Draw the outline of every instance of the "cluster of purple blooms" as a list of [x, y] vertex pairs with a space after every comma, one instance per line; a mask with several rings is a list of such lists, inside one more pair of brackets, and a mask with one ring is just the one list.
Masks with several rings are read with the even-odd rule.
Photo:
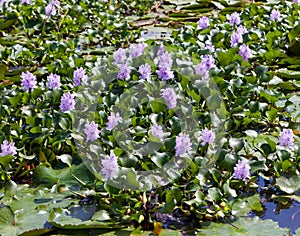
[[153, 136], [158, 137], [156, 138], [160, 139], [160, 141], [163, 141], [164, 133], [161, 125], [155, 124], [152, 127], [151, 125], [150, 132], [151, 132]]
[[243, 43], [243, 34], [247, 33], [247, 31], [245, 27], [241, 25], [237, 28], [236, 32], [231, 35], [231, 47], [235, 47], [237, 45], [241, 43]]
[[191, 141], [189, 136], [183, 133], [180, 133], [176, 138], [175, 152], [175, 156], [178, 156], [183, 155], [187, 153], [191, 150]]
[[[117, 78], [121, 80], [127, 80], [130, 78], [130, 74], [131, 70], [126, 61], [127, 58], [125, 49], [119, 48], [118, 50], [114, 52], [113, 56], [115, 65], [118, 65], [119, 69], [118, 73]], [[129, 48], [130, 50], [129, 55], [133, 58], [137, 58], [142, 55], [143, 55], [146, 45], [147, 44], [141, 43], [137, 44], [131, 44]], [[147, 63], [139, 67], [140, 78], [149, 80], [151, 73], [151, 68], [150, 67]]]
[[31, 73], [28, 71], [24, 72], [26, 73], [22, 72], [21, 77], [21, 84], [24, 89], [28, 91], [31, 90], [33, 90], [36, 86], [37, 85], [36, 76]]
[[64, 94], [63, 95], [61, 99], [61, 103], [60, 107], [62, 112], [64, 113], [68, 111], [76, 109], [75, 108], [75, 102], [74, 95], [73, 95], [69, 92], [68, 92]]
[[139, 69], [138, 71], [140, 74], [139, 78], [145, 80], [150, 81], [151, 72], [151, 68], [148, 63], [146, 63], [144, 64], [140, 66], [139, 65]]
[[206, 127], [203, 131], [202, 129], [202, 135], [201, 133], [202, 138], [202, 142], [201, 145], [204, 146], [207, 144], [213, 144], [215, 141], [215, 132], [214, 134], [213, 130], [208, 130]]
[[281, 16], [279, 11], [275, 9], [273, 9], [271, 13], [270, 18], [272, 21], [277, 21], [280, 19], [280, 15]]
[[1, 145], [1, 151], [0, 156], [5, 156], [10, 154], [11, 155], [16, 155], [17, 153], [16, 148], [14, 142], [7, 143], [9, 142], [6, 140], [5, 139]]
[[136, 58], [142, 55], [143, 55], [144, 51], [146, 47], [146, 44], [144, 43], [140, 43], [138, 44], [131, 44], [129, 48], [130, 50], [130, 55], [132, 58]]
[[242, 44], [239, 48], [239, 55], [243, 57], [241, 58], [245, 61], [248, 61], [249, 57], [252, 55], [251, 50], [246, 44]]
[[239, 160], [234, 169], [233, 177], [240, 180], [247, 181], [250, 177], [250, 166], [248, 162], [249, 161], [243, 160]]
[[61, 85], [60, 78], [60, 76], [52, 73], [47, 77], [47, 84], [48, 88], [52, 90], [55, 89], [59, 89]]
[[111, 180], [115, 178], [116, 177], [119, 170], [119, 166], [117, 161], [117, 157], [115, 155], [113, 151], [112, 150], [109, 156], [108, 155], [103, 159], [101, 160], [102, 168], [101, 172], [105, 179]]
[[201, 76], [201, 78], [204, 79], [208, 79], [209, 75], [209, 70], [214, 67], [215, 67], [215, 61], [213, 57], [214, 56], [209, 55], [205, 55], [202, 60], [196, 67], [196, 74], [202, 75]]
[[279, 138], [279, 142], [280, 146], [289, 146], [293, 145], [294, 141], [294, 137], [293, 132], [291, 129], [283, 129], [283, 130], [280, 134]]
[[116, 125], [117, 127], [118, 122], [121, 121], [121, 118], [119, 113], [116, 113], [116, 114], [112, 112], [111, 113], [109, 117], [108, 116], [108, 121], [106, 129], [108, 130], [112, 130]]
[[98, 125], [93, 121], [91, 122], [89, 122], [85, 124], [85, 127], [84, 131], [86, 135], [86, 140], [87, 142], [97, 140], [99, 138], [99, 134], [100, 132], [98, 128]]
[[169, 53], [164, 51], [164, 49], [160, 48], [157, 55], [159, 60], [158, 69], [156, 72], [158, 76], [158, 78], [162, 80], [162, 81], [166, 81], [174, 78], [174, 73], [171, 69], [173, 62], [173, 61]]
[[204, 16], [200, 18], [198, 22], [198, 27], [202, 30], [208, 28], [210, 26], [208, 17]]
[[57, 8], [61, 7], [60, 6], [60, 1], [58, 0], [51, 0], [47, 6], [45, 8], [45, 14], [48, 16], [53, 16], [57, 14]]
[[232, 13], [229, 17], [228, 15], [230, 25], [232, 26], [237, 25], [239, 25], [241, 21], [240, 16], [240, 14], [236, 12]]
[[82, 84], [86, 83], [88, 78], [85, 71], [81, 66], [80, 68], [76, 69], [73, 74], [74, 84], [74, 86], [80, 86]]
[[162, 94], [161, 92], [163, 98], [167, 101], [167, 106], [169, 109], [174, 108], [176, 107], [177, 103], [177, 97], [175, 92], [174, 89], [170, 88], [165, 88], [167, 89], [163, 89], [161, 90]]

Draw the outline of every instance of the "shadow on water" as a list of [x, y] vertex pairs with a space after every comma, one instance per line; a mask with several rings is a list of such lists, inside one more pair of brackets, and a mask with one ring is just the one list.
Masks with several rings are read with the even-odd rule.
[[[300, 226], [300, 204], [298, 201], [291, 199], [292, 195], [281, 195], [284, 193], [280, 193], [274, 188], [267, 188], [263, 189], [267, 184], [263, 178], [259, 177], [258, 182], [259, 186], [264, 186], [258, 190], [261, 196], [261, 200], [263, 209], [263, 211], [257, 212], [252, 212], [249, 216], [257, 216], [263, 220], [270, 219], [278, 223], [279, 227], [285, 228], [289, 228], [292, 234], [295, 234], [295, 232]], [[293, 195], [297, 197], [299, 195]], [[300, 195], [299, 198], [300, 200]]]

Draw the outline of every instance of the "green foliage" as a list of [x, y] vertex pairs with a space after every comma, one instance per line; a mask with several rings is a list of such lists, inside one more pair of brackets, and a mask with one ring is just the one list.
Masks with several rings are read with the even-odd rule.
[[[153, 223], [155, 211], [169, 217], [178, 212], [186, 217], [191, 216], [198, 220], [228, 221], [231, 215], [242, 218], [229, 224], [215, 224], [199, 229], [199, 235], [253, 235], [257, 233], [280, 235], [289, 233], [271, 221], [243, 218], [247, 213], [265, 211], [259, 197], [259, 189], [276, 193], [275, 199], [287, 198], [298, 201], [300, 161], [299, 134], [300, 111], [299, 82], [300, 46], [299, 39], [300, 25], [295, 22], [299, 17], [299, 7], [289, 2], [271, 2], [263, 6], [235, 1], [181, 1], [171, 0], [161, 3], [151, 0], [146, 1], [132, 0], [124, 2], [115, 0], [107, 2], [86, 0], [76, 3], [72, 1], [62, 1], [58, 14], [48, 18], [45, 14], [46, 1], [34, 1], [28, 5], [21, 5], [17, 1], [10, 3], [12, 10], [0, 9], [0, 118], [0, 144], [5, 140], [14, 141], [19, 154], [0, 156], [0, 231], [0, 235], [42, 234], [51, 230], [45, 227], [46, 222], [60, 229], [99, 229], [102, 235], [129, 234], [134, 230], [120, 229], [133, 223], [146, 228]], [[155, 72], [157, 47], [162, 41], [172, 57], [175, 80], [165, 82], [175, 87], [180, 97], [187, 97], [181, 110], [169, 110], [164, 99], [155, 99], [155, 92], [164, 87], [163, 83], [147, 85], [146, 95], [137, 101], [136, 94], [130, 92], [132, 87], [139, 83], [137, 66], [146, 62], [151, 66], [153, 79], [158, 79]], [[187, 168], [171, 170], [165, 166], [171, 165], [177, 136], [185, 127], [182, 122], [191, 110], [197, 121], [189, 132], [194, 138], [195, 154], [192, 158], [182, 161], [188, 163]], [[129, 44], [144, 40], [153, 47], [137, 60], [132, 60], [131, 81], [115, 80], [118, 70], [110, 57], [118, 47], [128, 48]], [[123, 183], [129, 190], [119, 189], [102, 179], [100, 157], [112, 150], [117, 156]], [[248, 61], [243, 61], [238, 47], [230, 47], [230, 38], [237, 28], [228, 24], [227, 15], [235, 11], [241, 12], [241, 20], [247, 31], [243, 36], [243, 42], [251, 48], [252, 54]], [[175, 181], [144, 192], [138, 190], [143, 180], [138, 171], [152, 171], [159, 168]], [[101, 129], [99, 143], [103, 151], [96, 145], [91, 145], [87, 156], [77, 146], [87, 147], [83, 136], [84, 124], [91, 116]], [[121, 109], [126, 110], [127, 127], [121, 132], [111, 132], [105, 129], [109, 114], [117, 103]], [[193, 67], [207, 54], [213, 55], [217, 66], [209, 71], [210, 79], [207, 85], [196, 76]], [[80, 120], [72, 112], [60, 113], [60, 102], [63, 92], [72, 91], [80, 102], [75, 108], [83, 113]], [[92, 78], [88, 79], [94, 84], [90, 90], [73, 86], [73, 71], [82, 66]], [[219, 125], [221, 130], [217, 135], [218, 144], [202, 146], [199, 131], [203, 128], [215, 128]], [[233, 178], [234, 168], [240, 159], [248, 160], [251, 170], [251, 177], [246, 181]], [[38, 87], [31, 92], [24, 91], [21, 87], [20, 74], [28, 70], [37, 76]], [[292, 129], [296, 143], [289, 148], [278, 145], [279, 132], [285, 128]], [[164, 124], [168, 136], [161, 145], [160, 140], [149, 133], [149, 126], [155, 122]], [[62, 88], [51, 91], [47, 88], [47, 77], [51, 72], [61, 75]], [[196, 22], [202, 15], [209, 15], [210, 23], [208, 29], [200, 30]], [[282, 21], [270, 21], [269, 16], [273, 8], [279, 9], [283, 17]], [[182, 235], [178, 232], [162, 230], [161, 235]], [[141, 155], [147, 149], [158, 149], [153, 155]], [[133, 142], [122, 142], [126, 132], [132, 137]], [[208, 42], [213, 44], [215, 51], [211, 52], [205, 47]], [[153, 179], [146, 186], [151, 186], [159, 180]], [[142, 144], [150, 141], [151, 145], [141, 148]], [[93, 113], [83, 105], [93, 106]], [[98, 91], [102, 92], [96, 99], [93, 95]], [[20, 183], [27, 183], [38, 188], [32, 188]], [[104, 83], [105, 78], [112, 81], [108, 85]], [[219, 124], [218, 119], [225, 120], [224, 124]], [[129, 108], [128, 103], [137, 105]], [[263, 186], [258, 180], [265, 180]], [[152, 234], [144, 231], [143, 235]]]

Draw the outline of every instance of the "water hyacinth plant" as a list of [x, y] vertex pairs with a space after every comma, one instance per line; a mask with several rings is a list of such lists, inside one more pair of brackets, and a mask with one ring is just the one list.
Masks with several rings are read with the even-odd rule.
[[[1, 117], [0, 132], [1, 151], [0, 156], [0, 235], [46, 232], [54, 229], [95, 230], [101, 235], [110, 230], [119, 230], [117, 234], [139, 234], [149, 230], [162, 235], [172, 233], [162, 228], [176, 228], [178, 235], [209, 235], [227, 232], [230, 236], [243, 232], [253, 235], [261, 233], [263, 229], [278, 235], [298, 233], [296, 221], [297, 211], [291, 217], [292, 226], [278, 225], [272, 221], [248, 216], [268, 214], [281, 207], [297, 206], [300, 179], [299, 128], [299, 1], [286, 1], [279, 4], [269, 3], [236, 3], [238, 8], [227, 7], [230, 3], [202, 3], [198, 12], [198, 4], [149, 1], [131, 1], [124, 4], [117, 1], [84, 1], [77, 3], [54, 1], [0, 1], [0, 32], [1, 36], [0, 55], [0, 113]], [[207, 226], [203, 221], [216, 222]], [[192, 226], [189, 233], [186, 221]], [[147, 27], [158, 23], [161, 27]], [[275, 206], [269, 211], [270, 202]]]

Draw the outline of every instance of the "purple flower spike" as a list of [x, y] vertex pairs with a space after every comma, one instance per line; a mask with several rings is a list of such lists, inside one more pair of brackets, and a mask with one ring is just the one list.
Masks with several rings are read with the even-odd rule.
[[47, 84], [48, 88], [52, 90], [55, 89], [59, 89], [61, 85], [60, 80], [60, 76], [55, 74], [53, 74], [51, 73], [47, 78]]
[[5, 139], [1, 145], [1, 151], [0, 156], [5, 156], [11, 154], [9, 155], [13, 155], [17, 154], [15, 144], [14, 146], [14, 142], [8, 143], [7, 139], [6, 141]]
[[202, 16], [198, 22], [198, 25], [201, 30], [208, 28], [210, 26], [209, 21], [209, 19], [205, 16], [203, 16], [203, 18]]
[[170, 70], [171, 69], [164, 67], [160, 67], [162, 68], [158, 68], [160, 69], [156, 71], [158, 75], [158, 78], [162, 80], [163, 81], [170, 80], [168, 79], [173, 79], [174, 77], [174, 72]]
[[215, 140], [215, 134], [212, 130], [208, 130], [206, 127], [203, 131], [202, 129], [202, 141], [201, 145], [204, 146], [207, 144], [213, 144]]
[[251, 55], [251, 51], [249, 47], [244, 44], [242, 44], [239, 49], [239, 55], [241, 55], [243, 60], [246, 61], [248, 61], [248, 59]]
[[152, 126], [151, 125], [150, 132], [151, 132], [153, 136], [158, 137], [156, 138], [160, 139], [160, 141], [164, 141], [163, 140], [164, 133], [161, 125], [156, 124]]
[[166, 52], [162, 54], [159, 58], [159, 68], [171, 68], [173, 63], [173, 61], [169, 53]]
[[230, 24], [231, 26], [235, 25], [239, 25], [240, 23], [240, 14], [236, 12], [235, 12], [231, 14], [229, 18]]
[[151, 72], [151, 68], [147, 63], [145, 64], [140, 66], [138, 71], [140, 74], [139, 78], [142, 79], [150, 80]]
[[70, 92], [68, 92], [64, 94], [63, 95], [61, 99], [61, 103], [60, 107], [62, 112], [64, 113], [70, 110], [74, 110], [75, 108], [75, 102], [74, 95], [70, 94]]
[[242, 34], [240, 34], [236, 32], [237, 33], [233, 33], [231, 36], [231, 46], [232, 48], [236, 46], [238, 44], [243, 42], [243, 39]]
[[289, 146], [293, 145], [294, 141], [294, 137], [293, 132], [291, 129], [283, 129], [283, 130], [280, 134], [279, 140], [279, 144], [282, 146]]
[[24, 72], [26, 73], [22, 72], [21, 77], [21, 84], [26, 91], [27, 89], [27, 91], [31, 89], [34, 89], [36, 86], [37, 85], [36, 76], [31, 73], [28, 71]]
[[191, 147], [191, 142], [189, 136], [185, 134], [181, 133], [177, 136], [176, 140], [175, 151], [176, 151], [175, 155], [178, 156], [182, 155], [190, 151]]
[[114, 52], [113, 56], [115, 64], [124, 64], [126, 60], [127, 56], [126, 58], [126, 50], [121, 48], [118, 49], [118, 50]]
[[119, 170], [119, 166], [117, 161], [117, 157], [115, 155], [113, 151], [111, 151], [110, 155], [105, 157], [101, 162], [102, 166], [102, 168], [101, 172], [105, 179], [111, 180], [115, 178], [116, 178], [117, 174]]
[[112, 130], [118, 123], [121, 119], [120, 115], [119, 114], [119, 113], [114, 114], [112, 111], [110, 115], [108, 118], [107, 128], [105, 129], [110, 130]]
[[176, 98], [177, 100], [176, 94], [174, 90], [175, 89], [169, 88], [165, 88], [167, 89], [162, 89], [162, 97], [167, 101], [167, 105], [169, 109], [174, 108], [175, 108], [177, 103]]
[[130, 48], [130, 53], [131, 57], [136, 58], [140, 56], [144, 53], [144, 50], [146, 46], [146, 44], [142, 43], [138, 43], [140, 44], [131, 44], [129, 50]]
[[85, 75], [85, 71], [81, 66], [80, 68], [74, 71], [73, 76], [74, 82], [74, 86], [80, 86], [83, 82], [83, 84], [86, 83], [88, 78], [86, 74]]
[[98, 125], [93, 121], [89, 123], [86, 123], [84, 133], [85, 131], [86, 136], [87, 136], [86, 140], [87, 142], [97, 140], [99, 138], [99, 134], [100, 132], [98, 128]]
[[280, 12], [277, 10], [273, 9], [271, 13], [270, 18], [272, 21], [278, 21], [280, 17]]
[[119, 66], [119, 70], [118, 73], [117, 78], [121, 80], [128, 80], [130, 77], [130, 73], [131, 71], [128, 65], [126, 64], [122, 64]]
[[250, 178], [250, 166], [247, 161], [243, 160], [242, 162], [240, 159], [234, 168], [233, 178], [234, 176], [234, 178], [246, 181]]

